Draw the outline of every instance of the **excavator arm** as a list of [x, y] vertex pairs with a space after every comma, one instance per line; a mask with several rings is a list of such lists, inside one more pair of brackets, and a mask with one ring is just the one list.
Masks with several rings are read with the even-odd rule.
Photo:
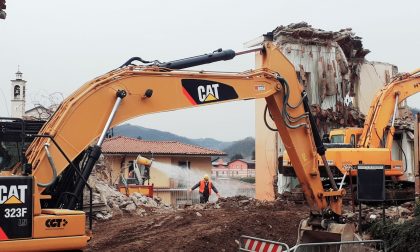
[[[363, 131], [359, 143], [359, 147], [372, 148], [391, 148], [392, 144], [394, 130], [394, 122], [398, 108], [398, 104], [416, 93], [420, 92], [420, 69], [418, 69], [410, 74], [406, 74], [398, 77], [392, 82], [383, 88], [376, 96], [371, 105], [365, 121]], [[384, 133], [391, 118], [391, 127], [387, 135], [386, 139], [384, 139]]]

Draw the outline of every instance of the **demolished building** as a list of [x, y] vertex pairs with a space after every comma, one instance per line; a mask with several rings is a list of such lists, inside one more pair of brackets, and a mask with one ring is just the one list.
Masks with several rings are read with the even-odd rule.
[[[295, 67], [297, 77], [307, 92], [308, 98], [312, 112], [316, 116], [317, 125], [321, 135], [328, 134], [331, 129], [343, 127], [363, 127], [364, 118], [368, 111], [372, 100], [376, 93], [398, 73], [398, 69], [395, 65], [374, 61], [368, 61], [365, 57], [370, 51], [363, 47], [362, 38], [355, 35], [350, 27], [339, 31], [326, 31], [312, 27], [304, 22], [284, 26], [280, 26], [265, 35], [262, 39], [272, 40]], [[269, 131], [264, 124], [263, 112], [266, 104], [265, 100], [256, 100], [256, 198], [269, 200], [274, 198], [277, 192], [273, 191], [273, 185], [277, 185], [277, 169], [278, 159], [285, 149], [277, 132]], [[288, 178], [284, 178], [280, 174], [279, 191], [287, 190], [297, 184], [296, 180], [292, 181]], [[403, 140], [407, 133], [403, 130], [401, 134]], [[411, 144], [408, 140], [403, 143]], [[412, 147], [406, 149], [410, 151]]]

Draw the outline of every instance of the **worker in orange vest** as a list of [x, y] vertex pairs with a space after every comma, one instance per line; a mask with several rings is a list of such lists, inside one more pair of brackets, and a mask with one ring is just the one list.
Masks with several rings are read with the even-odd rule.
[[207, 203], [212, 190], [215, 192], [218, 197], [220, 197], [220, 195], [218, 191], [215, 187], [211, 180], [209, 180], [209, 176], [207, 174], [205, 175], [204, 176], [202, 180], [201, 180], [190, 189], [189, 188], [190, 193], [191, 191], [197, 189], [195, 188], [199, 188], [200, 199], [200, 203]]

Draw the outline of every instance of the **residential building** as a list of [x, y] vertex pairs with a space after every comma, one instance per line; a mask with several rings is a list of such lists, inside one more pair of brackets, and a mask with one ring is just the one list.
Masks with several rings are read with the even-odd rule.
[[179, 205], [181, 201], [186, 201], [187, 188], [192, 187], [205, 174], [211, 174], [211, 158], [214, 156], [222, 156], [226, 155], [224, 152], [193, 145], [181, 143], [176, 141], [157, 141], [143, 140], [121, 136], [105, 139], [102, 148], [104, 159], [104, 166], [108, 175], [108, 182], [112, 185], [118, 185], [122, 173], [126, 178], [128, 175], [128, 168], [129, 162], [135, 160], [139, 154], [145, 157], [154, 159], [150, 172], [150, 179], [149, 183], [154, 185], [154, 195], [160, 197], [166, 204]]
[[30, 120], [47, 120], [51, 117], [54, 112], [54, 110], [47, 108], [41, 105], [38, 105], [33, 108], [26, 111], [25, 110], [24, 117], [25, 119]]
[[220, 158], [212, 162], [213, 167], [212, 170], [212, 177], [217, 178], [231, 178], [235, 177], [238, 178], [251, 177], [255, 177], [255, 160], [236, 159], [229, 162], [225, 162], [222, 158]]

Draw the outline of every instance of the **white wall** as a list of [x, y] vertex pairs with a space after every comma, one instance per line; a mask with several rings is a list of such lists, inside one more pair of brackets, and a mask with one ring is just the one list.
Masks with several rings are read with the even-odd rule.
[[[286, 43], [281, 45], [281, 49], [284, 54], [294, 65], [297, 72], [300, 71], [302, 64], [304, 72], [310, 73], [310, 76], [306, 90], [310, 95], [309, 99], [311, 104], [320, 104], [323, 110], [324, 109], [332, 108], [335, 112], [336, 99], [342, 102], [342, 92], [341, 83], [344, 77], [340, 74], [339, 66], [337, 62], [337, 54], [344, 58], [344, 54], [341, 49], [341, 48], [333, 46], [328, 47], [324, 46], [308, 45]], [[325, 69], [327, 64], [332, 65], [332, 70], [326, 74], [331, 74], [331, 79], [334, 80], [337, 90], [337, 94], [335, 95], [326, 96], [322, 102], [320, 100], [320, 84], [321, 80], [319, 77], [321, 72]], [[348, 78], [348, 74], [344, 78]]]
[[392, 71], [397, 68], [391, 64], [379, 62], [369, 62], [367, 61], [361, 65], [360, 70], [359, 76], [359, 80], [356, 84], [355, 89], [356, 96], [355, 97], [355, 105], [359, 108], [362, 113], [366, 115], [368, 113], [371, 103], [376, 95], [379, 91], [385, 84], [387, 80], [386, 76], [388, 72], [390, 79], [396, 74]]

